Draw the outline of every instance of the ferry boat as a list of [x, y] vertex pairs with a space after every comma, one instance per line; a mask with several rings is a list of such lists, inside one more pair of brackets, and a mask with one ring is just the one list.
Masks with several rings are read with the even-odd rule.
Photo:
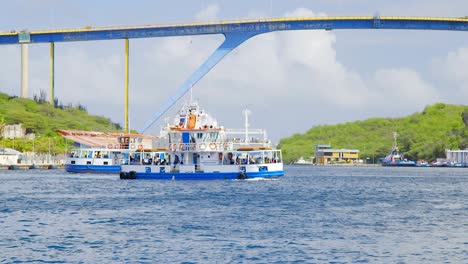
[[248, 110], [244, 111], [245, 117], [245, 130], [229, 130], [219, 125], [216, 120], [203, 110], [196, 101], [190, 99], [185, 102], [172, 122], [166, 124], [161, 130], [160, 137], [154, 142], [153, 149], [137, 151], [129, 154], [121, 165], [120, 179], [187, 180], [224, 180], [279, 177], [284, 175], [282, 156], [281, 150], [272, 148], [271, 143], [267, 139], [265, 130], [249, 130], [248, 117], [250, 113]]
[[83, 131], [59, 130], [58, 132], [67, 139], [72, 140], [80, 147], [70, 151], [64, 165], [66, 172], [81, 173], [112, 173], [119, 174], [121, 162], [131, 153], [142, 149], [145, 147], [151, 146], [153, 137], [137, 134], [121, 134], [117, 133], [111, 134], [100, 132]]
[[409, 167], [416, 166], [416, 162], [408, 159], [403, 156], [402, 152], [401, 154], [397, 145], [397, 133], [395, 132], [393, 133], [394, 139], [394, 143], [391, 151], [389, 155], [381, 159], [382, 165], [385, 166], [404, 166]]
[[72, 149], [69, 155], [66, 160], [65, 165], [65, 169], [67, 172], [82, 173], [120, 173], [120, 162], [122, 159], [122, 149], [91, 148], [89, 149]]

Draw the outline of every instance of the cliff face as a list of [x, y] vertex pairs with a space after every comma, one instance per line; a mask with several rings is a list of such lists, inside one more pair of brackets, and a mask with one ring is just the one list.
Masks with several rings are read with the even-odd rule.
[[466, 127], [468, 128], [468, 112], [463, 112], [462, 114], [462, 118], [464, 122]]

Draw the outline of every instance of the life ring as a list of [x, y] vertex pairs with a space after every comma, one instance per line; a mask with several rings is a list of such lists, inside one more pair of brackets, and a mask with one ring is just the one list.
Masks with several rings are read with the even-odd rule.
[[110, 149], [114, 148], [113, 147], [113, 144], [108, 144], [107, 148]]
[[205, 143], [201, 143], [199, 146], [200, 151], [201, 150], [205, 150], [206, 147]]
[[209, 146], [211, 150], [215, 150], [217, 147], [216, 143], [213, 142], [209, 144]]
[[194, 151], [195, 149], [196, 151], [196, 145], [197, 144], [194, 143], [190, 144], [190, 150]]
[[131, 143], [133, 144], [130, 144], [130, 149], [135, 149], [135, 144]]
[[223, 145], [223, 149], [226, 150], [228, 149], [228, 143], [224, 143]]
[[138, 146], [138, 150], [142, 150], [143, 149], [143, 145], [141, 144], [139, 145]]
[[180, 143], [179, 148], [180, 151], [185, 151], [186, 149], [185, 148], [185, 144], [184, 143]]
[[177, 144], [174, 143], [172, 146], [172, 151], [176, 151], [177, 149]]
[[121, 144], [115, 144], [114, 148], [117, 149], [121, 149]]

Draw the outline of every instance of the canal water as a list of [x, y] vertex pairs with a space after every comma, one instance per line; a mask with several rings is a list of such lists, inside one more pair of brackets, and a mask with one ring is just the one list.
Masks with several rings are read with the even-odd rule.
[[326, 263], [468, 263], [468, 168], [415, 168], [286, 166], [286, 177], [270, 180], [224, 181], [141, 181], [119, 180], [117, 175], [99, 175], [69, 174], [61, 170], [0, 171], [0, 263], [42, 262], [54, 263]]

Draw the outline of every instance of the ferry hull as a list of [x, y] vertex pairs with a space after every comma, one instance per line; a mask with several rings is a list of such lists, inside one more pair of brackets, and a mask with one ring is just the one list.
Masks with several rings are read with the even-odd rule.
[[120, 165], [82, 165], [70, 164], [66, 164], [64, 169], [68, 172], [77, 173], [116, 173], [116, 174], [120, 172]]
[[229, 180], [242, 179], [265, 178], [272, 178], [277, 177], [284, 176], [284, 171], [270, 171], [268, 172], [249, 172], [245, 173], [235, 172], [217, 172], [207, 173], [203, 172], [185, 173], [157, 173], [135, 172], [131, 176], [129, 172], [121, 172], [121, 179], [130, 179], [153, 180]]

